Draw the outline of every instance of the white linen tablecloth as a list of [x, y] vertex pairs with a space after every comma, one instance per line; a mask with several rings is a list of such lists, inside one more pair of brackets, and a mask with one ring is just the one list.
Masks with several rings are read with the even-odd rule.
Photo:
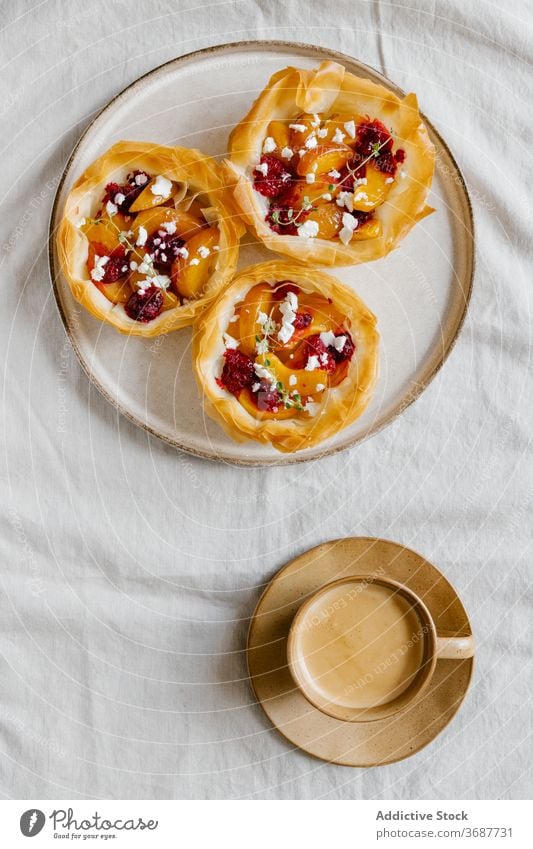
[[[2, 131], [0, 236], [2, 359], [4, 365], [0, 602], [0, 793], [10, 798], [527, 798], [532, 792], [531, 698], [532, 668], [531, 526], [531, 313], [531, 8], [528, 2], [406, 2], [219, 0], [69, 2], [16, 0], [2, 7], [0, 101]], [[476, 212], [477, 272], [472, 304], [463, 332], [446, 366], [420, 399], [392, 426], [354, 450], [315, 463], [279, 469], [241, 469], [183, 456], [127, 422], [91, 387], [67, 341], [52, 294], [47, 263], [47, 226], [55, 189], [71, 149], [95, 113], [124, 86], [166, 60], [201, 47], [246, 39], [285, 39], [330, 46], [375, 66], [405, 89], [417, 91], [422, 108], [445, 136], [466, 176]], [[283, 563], [319, 542], [344, 535], [380, 535], [422, 551], [456, 585], [471, 616], [478, 644], [474, 683], [456, 720], [427, 749], [397, 765], [367, 770], [332, 767], [295, 750], [273, 730], [254, 700], [247, 681], [244, 650], [248, 618], [264, 584]]]

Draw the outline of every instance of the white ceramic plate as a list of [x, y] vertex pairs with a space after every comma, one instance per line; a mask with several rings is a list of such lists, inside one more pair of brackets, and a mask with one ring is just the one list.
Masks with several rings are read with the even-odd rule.
[[[346, 56], [315, 47], [281, 42], [249, 42], [212, 48], [175, 59], [142, 77], [109, 103], [84, 134], [68, 162], [52, 213], [50, 250], [51, 270], [58, 305], [67, 331], [85, 372], [106, 398], [135, 423], [177, 447], [200, 456], [243, 464], [289, 463], [315, 459], [356, 444], [390, 422], [416, 398], [439, 369], [450, 350], [463, 321], [471, 291], [474, 259], [472, 214], [461, 173], [441, 137], [429, 126], [431, 137], [437, 149], [436, 175], [429, 202], [438, 211], [418, 224], [396, 252], [374, 263], [331, 271], [355, 289], [377, 316], [381, 337], [380, 376], [372, 402], [358, 421], [318, 447], [287, 456], [253, 442], [235, 443], [204, 414], [190, 366], [190, 329], [152, 340], [123, 336], [87, 313], [74, 301], [56, 260], [53, 238], [68, 191], [81, 172], [119, 138], [198, 147], [217, 158], [226, 155], [229, 130], [242, 118], [273, 72], [290, 64], [311, 68], [324, 58], [339, 60], [349, 71], [381, 82], [400, 94], [400, 90], [374, 70]], [[241, 249], [239, 267], [275, 257], [246, 236]]]

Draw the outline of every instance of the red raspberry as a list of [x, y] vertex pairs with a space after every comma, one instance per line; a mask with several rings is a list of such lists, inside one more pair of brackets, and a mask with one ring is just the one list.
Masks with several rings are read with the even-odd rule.
[[394, 155], [396, 163], [400, 164], [404, 162], [406, 157], [406, 153], [403, 149], [399, 148], [395, 153], [395, 155]]
[[281, 281], [275, 290], [274, 295], [275, 299], [280, 301], [284, 299], [289, 292], [291, 292], [297, 296], [300, 292], [300, 288], [295, 284], [289, 281]]
[[393, 138], [383, 123], [378, 120], [361, 123], [357, 128], [357, 151], [365, 158], [374, 154], [376, 145], [379, 146], [379, 152], [382, 154], [392, 151], [393, 143]]
[[224, 355], [225, 361], [220, 381], [227, 390], [237, 397], [244, 388], [251, 386], [255, 376], [253, 360], [246, 354], [235, 349], [227, 349]]
[[292, 174], [287, 170], [282, 162], [275, 157], [267, 155], [263, 155], [260, 160], [260, 165], [266, 165], [268, 170], [265, 176], [260, 171], [256, 169], [253, 174], [254, 182], [254, 188], [262, 195], [266, 197], [276, 197], [286, 190], [290, 185]]
[[122, 277], [128, 273], [128, 264], [124, 252], [120, 255], [111, 255], [104, 267], [104, 275], [101, 281], [103, 283], [113, 283], [118, 281]]
[[260, 381], [260, 386], [255, 395], [255, 399], [259, 410], [263, 411], [276, 413], [282, 404], [282, 397], [276, 388], [268, 381], [264, 379]]
[[313, 355], [318, 357], [319, 363], [318, 368], [325, 370], [329, 373], [335, 372], [336, 366], [336, 361], [329, 348], [325, 346], [320, 337], [320, 335], [315, 335], [308, 337], [305, 341], [307, 344], [307, 354], [308, 358]]
[[[150, 179], [149, 175], [142, 171], [137, 170], [127, 175], [127, 182], [122, 185], [112, 182], [106, 185], [103, 201], [104, 206], [109, 201], [116, 204], [120, 213], [128, 213], [130, 208], [134, 201], [143, 190]], [[135, 179], [139, 175], [147, 179], [138, 186]], [[124, 200], [118, 204], [115, 199], [118, 193], [124, 195]]]
[[298, 230], [297, 226], [293, 223], [292, 219], [295, 210], [291, 209], [291, 215], [289, 218], [289, 209], [275, 203], [270, 206], [270, 208], [265, 219], [273, 231], [281, 235], [296, 235]]
[[293, 321], [293, 325], [296, 331], [302, 330], [306, 328], [311, 324], [312, 320], [312, 316], [308, 313], [303, 313], [297, 312], [295, 317]]
[[160, 289], [152, 286], [148, 290], [133, 292], [125, 306], [125, 311], [130, 318], [143, 323], [147, 323], [157, 317], [161, 312], [163, 304], [163, 295]]
[[338, 351], [333, 346], [329, 346], [328, 349], [331, 353], [337, 363], [351, 360], [355, 350], [355, 346], [351, 336], [347, 331], [342, 331], [335, 334], [336, 337], [345, 336], [346, 338], [342, 351]]

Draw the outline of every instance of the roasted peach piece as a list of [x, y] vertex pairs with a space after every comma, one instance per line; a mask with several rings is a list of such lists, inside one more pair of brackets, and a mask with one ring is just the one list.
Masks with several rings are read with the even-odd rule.
[[[256, 345], [256, 336], [262, 334], [262, 329], [256, 320], [260, 311], [269, 316], [271, 310], [272, 302], [272, 289], [268, 283], [263, 283], [255, 286], [249, 290], [239, 309], [239, 321], [236, 325], [238, 336], [241, 342], [240, 350], [250, 355], [255, 355]], [[232, 334], [232, 326], [230, 325], [228, 333]]]
[[132, 293], [132, 290], [127, 280], [110, 283], [94, 283], [97, 287], [105, 296], [108, 300], [116, 304], [121, 303], [123, 304], [127, 302]]
[[326, 120], [324, 122], [323, 128], [327, 131], [327, 135], [324, 137], [324, 141], [331, 142], [335, 138], [336, 143], [343, 143], [346, 145], [353, 145], [356, 143], [357, 129], [357, 123], [361, 120], [360, 116], [336, 113]]
[[108, 217], [104, 217], [95, 221], [93, 220], [83, 226], [83, 231], [90, 243], [98, 243], [104, 246], [111, 251], [120, 245], [119, 238], [119, 233], [122, 231], [120, 226], [115, 226], [112, 219]]
[[390, 179], [390, 175], [382, 172], [371, 165], [367, 165], [366, 172], [366, 184], [362, 185], [355, 185], [354, 192], [353, 208], [360, 211], [371, 211], [383, 202], [391, 187], [392, 183], [386, 181]]
[[162, 290], [163, 297], [163, 301], [162, 312], [176, 307], [180, 304], [178, 297], [174, 293], [167, 289]]
[[305, 220], [315, 221], [318, 225], [318, 230], [317, 237], [324, 239], [333, 239], [338, 233], [342, 226], [342, 211], [336, 204], [329, 202], [325, 202], [317, 206], [305, 214]]
[[[178, 257], [172, 265], [171, 278], [176, 290], [182, 297], [193, 298], [202, 290], [211, 272], [217, 257], [212, 251], [219, 241], [220, 235], [218, 228], [213, 225], [194, 234], [186, 243], [186, 248], [188, 252], [188, 258]], [[208, 252], [205, 256], [201, 256], [203, 247]]]
[[[304, 147], [306, 140], [310, 137], [312, 133], [316, 133], [320, 120], [320, 116], [316, 116], [307, 114], [303, 114], [290, 122], [288, 128], [290, 133], [289, 142], [289, 146], [296, 149]], [[317, 118], [319, 119], [317, 123]]]
[[332, 170], [340, 171], [353, 156], [353, 151], [347, 145], [321, 144], [316, 147], [308, 151], [303, 155], [298, 163], [297, 168], [298, 174], [303, 176], [309, 173], [324, 174]]
[[266, 136], [274, 139], [279, 153], [284, 148], [290, 146], [290, 131], [287, 124], [280, 121], [275, 120], [270, 122], [267, 129]]
[[148, 236], [152, 234], [164, 224], [172, 222], [176, 225], [176, 235], [182, 238], [187, 239], [203, 228], [208, 229], [204, 218], [200, 218], [188, 211], [166, 207], [159, 207], [142, 211], [136, 217], [131, 229], [133, 230], [135, 242], [138, 237], [141, 225], [147, 232]]
[[353, 232], [351, 241], [356, 241], [381, 237], [382, 229], [381, 222], [377, 219], [372, 219], [362, 224]]
[[295, 369], [289, 364], [283, 363], [274, 353], [270, 353], [258, 356], [257, 360], [261, 365], [265, 366], [274, 374], [276, 378], [283, 386], [285, 390], [298, 393], [300, 396], [304, 396], [314, 394], [318, 391], [316, 386], [327, 386], [328, 382], [328, 373], [324, 370], [320, 369], [316, 369], [312, 371], [306, 371], [305, 368]]
[[159, 176], [149, 181], [130, 207], [130, 212], [135, 213], [148, 209], [159, 206], [170, 199], [175, 185], [165, 177]]

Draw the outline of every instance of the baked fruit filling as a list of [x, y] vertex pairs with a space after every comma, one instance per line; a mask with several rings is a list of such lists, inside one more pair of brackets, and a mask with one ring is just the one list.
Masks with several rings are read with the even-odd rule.
[[220, 236], [217, 224], [207, 222], [203, 210], [210, 207], [209, 201], [200, 194], [191, 192], [186, 184], [173, 181], [162, 174], [149, 174], [142, 170], [135, 170], [127, 175], [124, 183], [108, 182], [95, 218], [82, 220], [80, 228], [88, 240], [87, 268], [91, 281], [112, 303], [122, 304], [129, 318], [146, 324], [165, 311], [187, 303], [200, 296], [216, 266]]
[[335, 305], [331, 299], [316, 292], [307, 292], [293, 282], [285, 280], [273, 285], [264, 281], [252, 287], [241, 302], [237, 304], [223, 335], [225, 350], [218, 385], [236, 397], [245, 410], [260, 419], [306, 419], [316, 415], [327, 390], [342, 383], [347, 374], [349, 364], [356, 350], [349, 328], [351, 322]]
[[253, 171], [254, 188], [269, 203], [265, 221], [275, 233], [310, 239], [340, 240], [345, 246], [354, 241], [378, 238], [382, 233], [382, 225], [374, 213], [386, 199], [391, 187], [402, 174], [401, 166], [405, 159], [405, 151], [396, 144], [392, 132], [382, 123], [367, 116], [333, 114], [327, 117], [320, 114], [302, 114], [294, 120], [274, 120], [270, 122], [262, 147], [262, 156]]

